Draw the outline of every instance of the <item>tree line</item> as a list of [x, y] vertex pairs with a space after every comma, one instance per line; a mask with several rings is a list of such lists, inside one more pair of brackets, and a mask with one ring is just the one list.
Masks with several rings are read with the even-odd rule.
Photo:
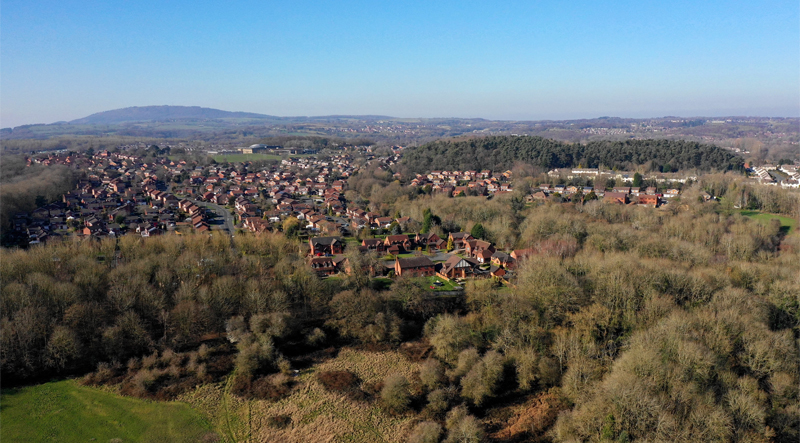
[[406, 151], [402, 163], [413, 173], [421, 173], [433, 170], [477, 170], [488, 169], [494, 171], [510, 169], [519, 161], [550, 169], [582, 167], [589, 168], [605, 167], [613, 169], [628, 170], [644, 165], [647, 171], [670, 172], [693, 169], [708, 171], [743, 170], [743, 159], [719, 147], [687, 141], [656, 140], [594, 141], [584, 144], [578, 143], [572, 144], [538, 137], [524, 136], [494, 136], [462, 140], [440, 140]]

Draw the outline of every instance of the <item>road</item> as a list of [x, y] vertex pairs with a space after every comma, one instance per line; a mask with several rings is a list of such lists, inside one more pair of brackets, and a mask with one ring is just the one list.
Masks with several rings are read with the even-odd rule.
[[225, 227], [229, 234], [233, 235], [235, 231], [234, 228], [234, 218], [227, 209], [222, 206], [210, 202], [206, 202], [195, 200], [190, 200], [199, 206], [201, 206], [212, 209], [217, 215], [223, 217]]
[[[212, 209], [217, 215], [222, 217], [224, 226], [231, 238], [231, 245], [234, 246], [233, 241], [233, 236], [235, 232], [234, 227], [234, 218], [227, 209], [222, 206], [209, 202], [207, 202], [186, 198], [198, 206]], [[172, 193], [172, 183], [168, 184], [166, 192]]]

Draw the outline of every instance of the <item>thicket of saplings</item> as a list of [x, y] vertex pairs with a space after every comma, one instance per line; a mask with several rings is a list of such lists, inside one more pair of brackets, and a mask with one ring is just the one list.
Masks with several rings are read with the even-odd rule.
[[[171, 236], [63, 243], [22, 250], [2, 250], [0, 261], [2, 284], [2, 375], [4, 384], [31, 382], [58, 375], [84, 375], [85, 383], [116, 384], [129, 395], [168, 399], [198, 384], [227, 379], [235, 394], [270, 401], [295, 390], [290, 371], [346, 345], [399, 348], [423, 363], [416, 376], [391, 375], [380, 384], [364, 384], [352, 372], [317, 373], [317, 381], [328, 389], [348, 395], [355, 402], [377, 402], [393, 414], [412, 414], [418, 422], [409, 437], [412, 441], [466, 441], [483, 436], [506, 441], [533, 439], [561, 441], [797, 441], [800, 418], [797, 338], [800, 315], [800, 241], [796, 233], [785, 237], [777, 223], [765, 224], [722, 211], [719, 203], [688, 199], [674, 210], [608, 205], [596, 201], [581, 205], [545, 204], [520, 210], [519, 241], [537, 252], [519, 266], [513, 288], [488, 280], [469, 282], [461, 299], [436, 298], [418, 279], [397, 279], [388, 290], [377, 290], [368, 274], [376, 258], [348, 253], [352, 275], [321, 281], [302, 260], [302, 246], [277, 234], [224, 236]], [[269, 422], [283, 427], [286, 417], [273, 417]]]

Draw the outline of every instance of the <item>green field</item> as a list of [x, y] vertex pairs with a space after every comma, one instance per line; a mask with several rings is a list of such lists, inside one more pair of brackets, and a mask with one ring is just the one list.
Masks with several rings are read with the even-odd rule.
[[215, 441], [210, 425], [199, 413], [186, 404], [174, 402], [153, 402], [125, 397], [94, 388], [82, 386], [71, 379], [15, 389], [3, 389], [0, 404], [0, 414], [2, 422], [0, 429], [0, 442], [107, 442], [111, 441], [132, 442], [196, 442], [206, 440]]
[[212, 156], [217, 163], [230, 162], [242, 162], [253, 161], [276, 160], [280, 160], [286, 157], [290, 157], [294, 158], [301, 157], [307, 157], [311, 154], [284, 155], [266, 154], [258, 153], [260, 154], [223, 154]]
[[741, 210], [740, 213], [744, 216], [765, 224], [769, 223], [772, 219], [778, 219], [781, 224], [781, 231], [787, 235], [794, 231], [797, 225], [797, 220], [788, 217], [766, 213], [762, 213], [758, 211], [746, 210]]

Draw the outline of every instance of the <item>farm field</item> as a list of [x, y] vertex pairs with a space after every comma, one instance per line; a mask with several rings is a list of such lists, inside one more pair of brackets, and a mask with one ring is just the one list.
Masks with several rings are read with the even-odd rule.
[[209, 423], [196, 411], [186, 404], [174, 402], [154, 402], [121, 396], [104, 390], [79, 385], [75, 380], [65, 380], [14, 389], [2, 390], [0, 442], [85, 442], [89, 441], [106, 442], [112, 441], [133, 442], [183, 442], [216, 441]]

